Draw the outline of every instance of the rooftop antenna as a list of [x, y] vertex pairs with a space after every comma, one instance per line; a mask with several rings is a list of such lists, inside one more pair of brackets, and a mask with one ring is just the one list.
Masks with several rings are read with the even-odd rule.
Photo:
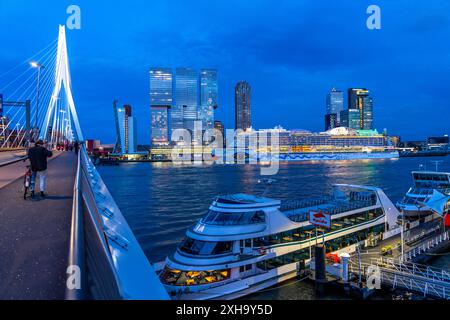
[[444, 162], [441, 160], [437, 160], [439, 161], [430, 161], [435, 164], [436, 168], [436, 172], [438, 172], [439, 163], [440, 164]]
[[262, 179], [258, 180], [258, 184], [265, 184], [265, 189], [262, 195], [262, 197], [265, 197], [268, 192], [270, 188], [276, 181], [275, 179], [269, 179], [265, 178], [267, 179]]

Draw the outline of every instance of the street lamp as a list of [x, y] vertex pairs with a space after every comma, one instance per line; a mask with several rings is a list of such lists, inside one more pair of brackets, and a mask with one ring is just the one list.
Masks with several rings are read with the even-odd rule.
[[40, 89], [40, 85], [41, 69], [46, 67], [37, 62], [33, 61], [35, 62], [31, 62], [30, 64], [32, 68], [37, 69], [37, 84], [36, 103], [35, 123], [35, 128], [37, 135], [38, 133], [38, 119], [39, 109]]
[[[19, 135], [19, 131], [20, 123], [17, 123], [16, 126], [16, 137], [14, 141], [13, 142], [17, 140], [17, 147], [19, 147], [19, 142], [20, 140]], [[11, 146], [14, 147], [14, 146], [15, 145]]]

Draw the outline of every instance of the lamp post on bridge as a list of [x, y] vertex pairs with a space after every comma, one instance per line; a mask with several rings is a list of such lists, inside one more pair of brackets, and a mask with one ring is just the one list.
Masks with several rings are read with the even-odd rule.
[[40, 87], [41, 69], [46, 67], [42, 65], [37, 62], [32, 62], [29, 64], [33, 67], [31, 68], [37, 69], [37, 80], [36, 99], [36, 103], [35, 122], [35, 135], [39, 135], [38, 123], [39, 107], [40, 91]]

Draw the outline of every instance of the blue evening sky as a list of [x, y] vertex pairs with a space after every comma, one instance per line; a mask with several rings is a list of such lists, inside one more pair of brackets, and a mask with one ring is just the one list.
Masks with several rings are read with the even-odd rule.
[[[114, 98], [132, 105], [134, 114], [138, 118], [139, 144], [150, 144], [149, 71], [150, 66], [209, 68], [217, 68], [219, 72], [220, 108], [215, 116], [229, 128], [234, 126], [234, 85], [240, 80], [247, 80], [253, 87], [253, 122], [255, 128], [266, 128], [281, 125], [286, 128], [323, 131], [326, 93], [333, 87], [344, 90], [352, 86], [369, 88], [374, 98], [375, 125], [378, 130], [388, 129], [389, 133], [401, 135], [405, 139], [421, 139], [431, 135], [450, 134], [450, 2], [446, 0], [413, 1], [409, 0], [319, 0], [236, 1], [232, 0], [148, 0], [108, 1], [0, 0], [0, 74], [40, 50], [57, 37], [58, 24], [65, 23], [67, 5], [78, 4], [82, 11], [82, 30], [68, 31], [68, 43], [75, 99], [85, 137], [101, 139], [104, 143], [113, 143], [115, 138], [112, 104]], [[382, 11], [382, 29], [373, 31], [366, 29], [366, 10], [369, 4], [378, 4]]]

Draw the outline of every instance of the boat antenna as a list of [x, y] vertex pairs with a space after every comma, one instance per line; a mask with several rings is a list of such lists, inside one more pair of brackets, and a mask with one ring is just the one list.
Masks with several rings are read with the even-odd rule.
[[258, 184], [265, 184], [265, 188], [264, 191], [262, 195], [262, 197], [265, 197], [268, 192], [270, 188], [276, 181], [275, 179], [270, 179], [264, 178], [266, 179], [262, 179], [258, 180]]
[[437, 160], [433, 161], [430, 161], [435, 164], [436, 168], [436, 172], [438, 172], [439, 163], [440, 164], [444, 162], [441, 160], [435, 161]]

